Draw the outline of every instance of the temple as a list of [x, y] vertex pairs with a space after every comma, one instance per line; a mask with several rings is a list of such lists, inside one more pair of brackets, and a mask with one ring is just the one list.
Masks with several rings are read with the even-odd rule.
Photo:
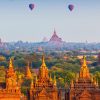
[[26, 67], [26, 71], [25, 78], [28, 79], [32, 79], [32, 74], [29, 67], [29, 61], [28, 64]]
[[62, 42], [62, 39], [58, 37], [58, 34], [57, 36], [56, 32], [54, 28], [54, 32], [50, 40], [48, 41], [51, 42]]
[[74, 81], [72, 79], [70, 86], [69, 92], [68, 95], [68, 99], [65, 100], [100, 100], [100, 89], [99, 89], [97, 80], [91, 76], [90, 75], [89, 70], [86, 63], [86, 58], [87, 57], [83, 56], [83, 63], [80, 70], [79, 75], [80, 76], [75, 78], [77, 79]]
[[38, 76], [36, 76], [34, 80], [32, 80], [29, 93], [29, 98], [28, 96], [29, 100], [60, 100], [60, 98], [58, 94], [58, 90], [56, 84], [56, 79], [55, 75], [53, 80], [51, 77], [51, 74], [49, 77], [49, 74], [48, 69], [45, 63], [44, 56], [43, 54], [42, 59], [42, 64], [39, 70], [39, 72]]
[[22, 94], [21, 93], [20, 87], [17, 81], [17, 77], [13, 67], [12, 59], [10, 59], [9, 66], [8, 70], [6, 72], [5, 81], [6, 82], [2, 84], [4, 85], [0, 86], [0, 100], [20, 100], [21, 98], [24, 99]]
[[82, 66], [80, 70], [79, 77], [82, 78], [90, 79], [90, 75], [89, 70], [86, 63], [86, 58], [87, 57], [83, 56], [83, 62]]

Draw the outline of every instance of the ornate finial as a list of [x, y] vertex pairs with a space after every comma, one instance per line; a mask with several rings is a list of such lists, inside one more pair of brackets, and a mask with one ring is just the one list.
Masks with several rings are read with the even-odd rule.
[[9, 64], [9, 68], [13, 68], [12, 58], [10, 58]]
[[57, 82], [56, 81], [56, 77], [54, 73], [54, 86], [56, 86]]
[[29, 62], [26, 64], [28, 64], [26, 68], [26, 78], [31, 79], [32, 77], [32, 76], [29, 66]]
[[81, 78], [90, 78], [90, 75], [89, 70], [86, 63], [86, 56], [83, 56], [83, 64], [82, 64], [79, 76]]
[[52, 81], [51, 72], [50, 74], [50, 81]]
[[42, 63], [41, 67], [46, 67], [44, 56], [44, 55], [43, 53], [42, 59]]
[[86, 61], [86, 56], [83, 56], [83, 66], [86, 67], [87, 66]]

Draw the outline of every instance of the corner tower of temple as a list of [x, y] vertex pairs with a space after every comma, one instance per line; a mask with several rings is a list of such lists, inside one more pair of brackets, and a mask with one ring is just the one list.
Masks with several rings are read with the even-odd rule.
[[7, 72], [7, 75], [8, 77], [13, 75], [11, 74], [14, 74], [14, 71], [12, 58], [10, 58], [9, 65]]
[[16, 80], [17, 77], [13, 67], [13, 63], [12, 58], [10, 58], [8, 70], [6, 72], [6, 79], [7, 79], [11, 78]]
[[31, 79], [32, 78], [32, 74], [29, 67], [29, 61], [28, 64], [26, 67], [26, 77], [27, 79]]
[[82, 78], [90, 78], [90, 75], [89, 70], [86, 63], [86, 56], [83, 56], [83, 62], [80, 70], [79, 77]]

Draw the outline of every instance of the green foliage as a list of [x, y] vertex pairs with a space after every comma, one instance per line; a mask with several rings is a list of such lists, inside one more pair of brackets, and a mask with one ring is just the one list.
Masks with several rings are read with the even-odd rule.
[[60, 87], [64, 88], [66, 82], [69, 86], [70, 85], [70, 81], [73, 79], [75, 79], [75, 73], [71, 71], [61, 70], [54, 70], [56, 71], [51, 70], [50, 72], [50, 74], [51, 72], [53, 77], [55, 75], [57, 80], [57, 84], [59, 88]]
[[27, 90], [29, 90], [29, 87], [23, 86], [21, 88], [21, 92], [25, 94], [23, 95], [27, 95]]
[[8, 62], [6, 61], [1, 61], [0, 64], [0, 66], [4, 66], [7, 67], [8, 66]]
[[0, 66], [0, 82], [4, 82], [5, 80], [5, 70], [4, 66]]
[[31, 89], [30, 88], [31, 80], [29, 79], [24, 79], [21, 87], [22, 94], [23, 92], [26, 96], [27, 94], [27, 90]]
[[30, 85], [31, 83], [31, 79], [24, 79], [23, 82], [22, 86], [26, 86], [26, 87]]
[[94, 76], [95, 76], [97, 81], [98, 81], [100, 87], [100, 71], [96, 71], [94, 74]]
[[25, 62], [24, 58], [23, 58], [16, 60], [14, 63], [14, 64], [17, 68], [18, 65], [18, 67], [22, 67], [26, 66], [26, 60]]

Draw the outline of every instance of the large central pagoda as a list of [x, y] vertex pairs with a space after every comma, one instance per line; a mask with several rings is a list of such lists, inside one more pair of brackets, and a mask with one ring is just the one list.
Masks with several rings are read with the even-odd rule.
[[54, 32], [50, 40], [48, 41], [51, 42], [58, 42], [56, 43], [62, 42], [62, 39], [58, 37], [57, 33], [56, 32], [54, 28]]

